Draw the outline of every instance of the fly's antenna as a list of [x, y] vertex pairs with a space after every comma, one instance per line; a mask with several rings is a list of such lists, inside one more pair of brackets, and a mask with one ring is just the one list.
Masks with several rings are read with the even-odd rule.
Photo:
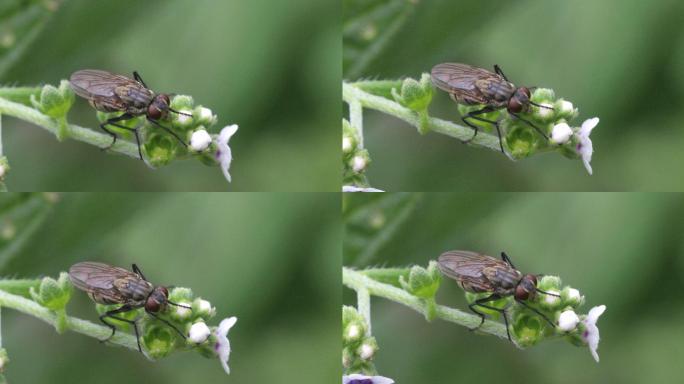
[[192, 307], [176, 303], [175, 303], [171, 301], [167, 300], [167, 303], [172, 305], [188, 309], [192, 309]]
[[540, 293], [548, 295], [558, 297], [562, 297], [558, 294], [552, 293], [551, 292], [547, 292], [539, 289], [535, 287], [535, 290]]
[[531, 101], [530, 100], [530, 104], [531, 104], [538, 107], [547, 109], [556, 110], [552, 107], [551, 107], [535, 103]]
[[175, 110], [169, 107], [169, 111], [174, 112], [174, 113], [187, 116], [191, 117], [194, 115], [186, 113]]

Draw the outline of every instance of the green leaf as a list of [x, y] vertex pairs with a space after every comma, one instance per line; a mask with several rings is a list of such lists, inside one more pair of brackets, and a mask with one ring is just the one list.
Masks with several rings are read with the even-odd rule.
[[421, 198], [421, 194], [399, 193], [390, 194], [384, 193], [378, 194], [364, 194], [360, 196], [354, 193], [354, 200], [345, 195], [343, 202], [343, 213], [345, 217], [345, 238], [343, 246], [345, 265], [367, 265], [382, 247], [393, 239], [399, 228], [412, 214], [418, 202]]
[[0, 4], [0, 77], [18, 60], [41, 31], [51, 16], [57, 9], [60, 3], [58, 0], [3, 0]]
[[405, 23], [415, 7], [416, 2], [407, 0], [344, 0], [343, 5], [343, 73], [346, 78], [356, 78], [363, 74], [363, 70], [375, 59], [379, 56], [391, 40]]
[[4, 194], [0, 197], [0, 269], [13, 258], [18, 255], [31, 237], [42, 225], [56, 200], [52, 194], [36, 193], [28, 194], [14, 194], [10, 195]]

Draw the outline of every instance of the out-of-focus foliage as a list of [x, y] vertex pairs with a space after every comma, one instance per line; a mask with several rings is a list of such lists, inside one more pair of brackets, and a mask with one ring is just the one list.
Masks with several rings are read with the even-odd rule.
[[[129, 75], [137, 69], [152, 90], [193, 95], [197, 103], [205, 105], [218, 115], [215, 132], [227, 124], [239, 123], [239, 133], [230, 141], [234, 160], [231, 170], [233, 181], [229, 186], [218, 167], [209, 167], [193, 162], [179, 162], [151, 172], [141, 161], [102, 153], [99, 149], [74, 141], [60, 143], [43, 129], [3, 116], [3, 144], [12, 168], [6, 180], [10, 190], [292, 190], [300, 191], [339, 190], [338, 157], [330, 155], [339, 152], [339, 112], [341, 57], [339, 42], [340, 4], [331, 0], [257, 1], [173, 0], [92, 2], [85, 0], [70, 0], [63, 2], [36, 40], [10, 70], [0, 75], [0, 84], [24, 85], [57, 84], [78, 69], [98, 68]], [[69, 122], [99, 130], [95, 112], [84, 100], [78, 99], [69, 116]], [[4, 26], [0, 23], [0, 45]]]
[[[608, 0], [604, 1], [473, 1], [421, 0], [401, 28], [359, 75], [347, 79], [368, 78], [393, 79], [409, 76], [416, 77], [440, 62], [462, 62], [490, 69], [498, 63], [514, 84], [553, 88], [557, 95], [573, 102], [580, 112], [578, 122], [596, 116], [602, 119], [592, 135], [594, 176], [588, 176], [580, 163], [551, 155], [543, 155], [513, 163], [501, 154], [464, 146], [453, 139], [437, 134], [419, 136], [415, 129], [394, 118], [370, 111], [365, 114], [365, 145], [374, 161], [366, 174], [375, 188], [398, 191], [562, 190], [684, 190], [684, 178], [679, 177], [683, 162], [684, 130], [681, 123], [684, 100], [684, 31], [681, 26], [684, 3], [671, 0], [659, 0], [648, 2]], [[430, 115], [459, 122], [460, 117], [454, 104], [444, 92], [437, 92], [430, 108]]]
[[[577, 288], [587, 299], [583, 311], [603, 303], [608, 308], [599, 321], [601, 340], [599, 348], [600, 364], [595, 362], [586, 348], [575, 348], [563, 342], [548, 342], [521, 352], [504, 340], [472, 333], [462, 327], [439, 321], [427, 323], [421, 314], [382, 299], [374, 299], [372, 330], [380, 348], [375, 360], [377, 371], [399, 383], [493, 382], [598, 383], [613, 381], [624, 383], [673, 382], [679, 379], [680, 340], [684, 335], [684, 300], [680, 292], [684, 282], [684, 242], [680, 234], [684, 231], [684, 197], [667, 194], [550, 194], [432, 193], [419, 195], [415, 209], [379, 248], [366, 265], [405, 266], [412, 264], [426, 265], [446, 250], [461, 249], [479, 251], [495, 256], [505, 250], [522, 272], [560, 275], [565, 283]], [[344, 199], [349, 211], [345, 224], [347, 231], [361, 224], [348, 219], [361, 216], [360, 210], [368, 208], [367, 216], [371, 221], [373, 214], [394, 215], [398, 209], [382, 201], [396, 199], [396, 194], [345, 194]], [[438, 304], [467, 309], [463, 292], [453, 280], [443, 279], [437, 298]], [[353, 265], [355, 252], [361, 246], [357, 236], [344, 240], [345, 265]], [[345, 290], [344, 304], [356, 305], [354, 291]]]
[[[108, 346], [73, 332], [58, 335], [52, 326], [6, 308], [2, 313], [2, 342], [12, 359], [5, 372], [8, 381], [32, 383], [74, 382], [121, 383], [236, 382], [274, 383], [292, 381], [315, 384], [340, 381], [338, 318], [341, 293], [339, 196], [332, 194], [197, 194], [172, 193], [154, 194], [61, 194], [43, 223], [21, 250], [0, 272], [3, 276], [22, 277], [56, 276], [76, 262], [87, 260], [101, 261], [128, 268], [135, 261], [152, 283], [191, 287], [195, 294], [207, 299], [217, 308], [216, 320], [235, 315], [239, 320], [229, 335], [233, 351], [230, 358], [231, 375], [226, 376], [217, 359], [206, 359], [194, 353], [178, 353], [153, 364], [137, 352]], [[98, 322], [95, 307], [85, 293], [75, 290], [66, 310], [69, 315]], [[18, 196], [0, 195], [0, 209]]]

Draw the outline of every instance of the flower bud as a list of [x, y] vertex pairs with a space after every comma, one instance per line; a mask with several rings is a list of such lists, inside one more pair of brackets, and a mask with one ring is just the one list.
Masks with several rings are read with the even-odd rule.
[[566, 310], [559, 315], [558, 324], [558, 328], [563, 331], [567, 332], [571, 331], [575, 329], [580, 320], [577, 314], [572, 310]]
[[421, 77], [420, 81], [410, 78], [405, 79], [402, 83], [400, 91], [399, 93], [394, 87], [391, 92], [394, 99], [402, 105], [416, 112], [425, 111], [432, 100], [433, 88], [431, 84], [430, 75], [424, 73]]
[[201, 321], [195, 323], [190, 327], [188, 339], [191, 342], [197, 344], [202, 343], [207, 340], [211, 333], [211, 331], [205, 322]]
[[194, 151], [199, 152], [203, 151], [208, 148], [212, 141], [212, 139], [208, 132], [204, 129], [198, 129], [192, 133], [190, 141], [190, 148]]
[[426, 269], [419, 266], [413, 266], [410, 270], [407, 282], [402, 275], [399, 278], [399, 282], [403, 289], [415, 296], [425, 299], [434, 298], [441, 281], [441, 275], [439, 270], [435, 261], [431, 261]]

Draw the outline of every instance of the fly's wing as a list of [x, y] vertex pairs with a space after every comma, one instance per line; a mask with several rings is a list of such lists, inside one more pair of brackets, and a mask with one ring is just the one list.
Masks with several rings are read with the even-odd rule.
[[74, 72], [70, 78], [70, 83], [72, 88], [76, 94], [84, 98], [89, 99], [93, 97], [117, 97], [116, 88], [123, 85], [133, 85], [138, 87], [142, 86], [136, 81], [124, 76], [115, 74], [101, 70], [86, 69]]
[[[70, 267], [69, 274], [70, 280], [74, 286], [90, 294], [95, 301], [103, 303], [105, 302], [109, 303], [113, 302], [122, 303], [127, 299], [120, 291], [118, 286], [122, 280], [141, 280], [138, 275], [125, 269], [98, 262], [80, 262]], [[96, 299], [101, 297], [101, 300]]]
[[492, 291], [496, 288], [483, 272], [488, 268], [495, 267], [501, 264], [508, 265], [502, 261], [486, 255], [470, 251], [455, 250], [443, 253], [438, 260], [438, 264], [441, 272], [448, 277], [457, 280], [464, 290], [474, 292], [487, 292]]
[[454, 99], [458, 102], [471, 105], [474, 104], [482, 104], [493, 105], [498, 107], [503, 106], [513, 93], [515, 89], [514, 85], [507, 81], [502, 76], [484, 69], [464, 64], [456, 63], [443, 63], [433, 67], [431, 75], [432, 81], [437, 87], [451, 94]]
[[124, 76], [115, 74], [101, 70], [86, 69], [75, 72], [71, 75], [70, 82], [72, 88], [76, 94], [90, 101], [95, 108], [106, 112], [119, 111], [127, 111], [130, 107], [134, 107], [137, 112], [151, 102], [154, 95], [152, 91], [146, 88], [139, 82]]

